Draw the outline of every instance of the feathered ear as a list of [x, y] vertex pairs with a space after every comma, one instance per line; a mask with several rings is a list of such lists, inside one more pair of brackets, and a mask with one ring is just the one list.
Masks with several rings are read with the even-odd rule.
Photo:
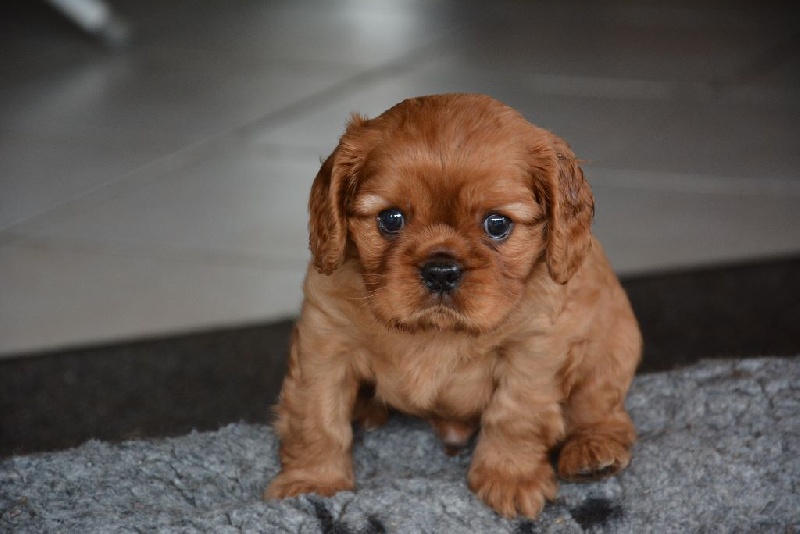
[[588, 182], [584, 179], [583, 172], [574, 154], [566, 142], [551, 133], [553, 162], [546, 166], [550, 169], [544, 181], [542, 193], [546, 200], [547, 226], [546, 261], [551, 278], [559, 284], [565, 284], [581, 265], [591, 245], [591, 234], [590, 229], [594, 214], [594, 199]]
[[366, 151], [363, 143], [359, 142], [357, 134], [367, 122], [366, 118], [353, 114], [337, 147], [322, 165], [312, 185], [309, 202], [309, 242], [312, 260], [315, 267], [320, 273], [330, 274], [340, 267], [344, 261], [347, 242], [347, 222], [346, 217], [347, 203], [354, 196], [358, 181], [358, 174], [366, 156]]

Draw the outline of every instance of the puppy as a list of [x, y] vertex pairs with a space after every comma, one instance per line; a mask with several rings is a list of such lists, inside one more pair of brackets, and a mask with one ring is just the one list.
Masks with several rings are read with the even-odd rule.
[[628, 464], [635, 431], [623, 403], [640, 356], [641, 337], [628, 300], [591, 231], [593, 197], [575, 155], [561, 138], [530, 123], [508, 106], [482, 95], [450, 94], [407, 99], [371, 121], [354, 114], [334, 151], [324, 162], [312, 186], [309, 205], [311, 261], [305, 281], [303, 310], [294, 330], [288, 371], [276, 411], [282, 470], [265, 491], [265, 498], [283, 498], [311, 492], [326, 496], [355, 487], [351, 456], [353, 419], [372, 425], [385, 421], [388, 407], [429, 420], [451, 454], [478, 434], [467, 481], [470, 488], [488, 505], [505, 517], [536, 516], [558, 491], [550, 451], [560, 446], [557, 472], [565, 480], [585, 480], [616, 473]]

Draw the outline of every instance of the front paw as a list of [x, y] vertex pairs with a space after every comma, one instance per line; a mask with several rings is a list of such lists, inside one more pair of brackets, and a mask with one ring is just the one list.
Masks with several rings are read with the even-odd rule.
[[554, 500], [557, 494], [557, 484], [552, 467], [547, 462], [542, 462], [533, 472], [517, 473], [511, 473], [506, 470], [495, 469], [485, 464], [472, 465], [468, 477], [468, 483], [471, 490], [477, 494], [479, 498], [498, 513], [508, 518], [513, 518], [519, 515], [535, 518], [542, 510], [546, 500]]
[[265, 491], [263, 496], [264, 500], [288, 498], [303, 494], [314, 493], [322, 496], [329, 497], [340, 491], [346, 491], [354, 489], [354, 480], [352, 476], [346, 476], [326, 474], [304, 470], [284, 470], [275, 477]]
[[627, 466], [631, 458], [629, 441], [619, 436], [599, 434], [587, 434], [569, 437], [559, 453], [558, 468], [559, 475], [562, 479], [573, 482], [588, 482], [604, 478], [616, 474]]

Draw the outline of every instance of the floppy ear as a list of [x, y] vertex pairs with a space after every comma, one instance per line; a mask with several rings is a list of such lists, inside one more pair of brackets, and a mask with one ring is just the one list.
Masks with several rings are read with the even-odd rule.
[[566, 142], [551, 133], [552, 145], [551, 160], [542, 193], [546, 200], [547, 228], [546, 261], [551, 278], [559, 284], [565, 284], [579, 268], [591, 245], [591, 234], [590, 229], [594, 214], [594, 199], [588, 182], [584, 179], [583, 172], [574, 154]]
[[354, 114], [347, 125], [346, 130], [334, 152], [324, 161], [312, 185], [309, 202], [309, 243], [312, 261], [318, 272], [325, 274], [330, 274], [340, 267], [344, 261], [347, 242], [347, 226], [346, 213], [348, 201], [354, 196], [357, 185], [358, 174], [366, 155], [363, 144], [358, 141], [355, 134], [367, 122], [364, 117]]

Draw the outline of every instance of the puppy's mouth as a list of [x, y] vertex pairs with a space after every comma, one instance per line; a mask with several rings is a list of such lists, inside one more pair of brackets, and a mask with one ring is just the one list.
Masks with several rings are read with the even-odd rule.
[[472, 322], [467, 316], [455, 309], [452, 298], [442, 296], [438, 297], [439, 302], [417, 311], [406, 317], [391, 320], [391, 326], [399, 330], [408, 331], [428, 330], [430, 329], [442, 331], [447, 330], [477, 334], [481, 334], [481, 329]]
[[460, 315], [455, 299], [451, 293], [429, 293], [429, 302], [424, 310], [436, 313], [454, 313]]

